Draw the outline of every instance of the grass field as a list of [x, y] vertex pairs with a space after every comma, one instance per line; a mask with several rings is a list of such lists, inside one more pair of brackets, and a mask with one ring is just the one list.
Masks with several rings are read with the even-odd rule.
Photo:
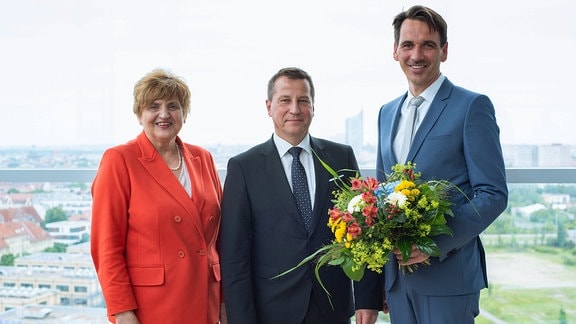
[[[515, 252], [488, 250], [487, 255], [488, 276], [490, 283], [490, 288], [482, 290], [480, 302], [481, 312], [475, 323], [480, 324], [576, 324], [576, 265], [566, 265], [563, 260], [575, 257], [571, 252], [557, 250], [541, 252], [529, 251]], [[389, 323], [389, 317], [380, 313], [379, 323]]]
[[509, 252], [487, 251], [487, 257], [488, 275], [491, 287], [482, 291], [480, 305], [483, 311], [500, 321], [490, 320], [481, 315], [476, 322], [480, 324], [495, 323], [518, 324], [543, 323], [576, 323], [576, 266], [564, 265], [563, 258], [571, 256], [560, 253], [536, 252], [532, 251], [519, 253]]

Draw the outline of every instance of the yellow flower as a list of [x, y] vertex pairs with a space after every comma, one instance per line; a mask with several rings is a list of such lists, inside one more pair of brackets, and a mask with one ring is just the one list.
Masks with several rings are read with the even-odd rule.
[[415, 183], [411, 181], [405, 180], [403, 180], [396, 186], [395, 191], [402, 191], [405, 189], [410, 189], [415, 187]]
[[340, 221], [334, 233], [336, 241], [340, 244], [343, 240], [344, 236], [346, 233], [346, 223], [341, 221]]

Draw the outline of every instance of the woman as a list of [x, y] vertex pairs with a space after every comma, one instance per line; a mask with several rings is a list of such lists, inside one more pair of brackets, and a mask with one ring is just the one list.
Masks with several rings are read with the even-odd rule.
[[91, 241], [92, 256], [107, 306], [108, 319], [114, 323], [218, 323], [221, 309], [220, 268], [216, 244], [220, 223], [221, 184], [211, 154], [200, 147], [184, 143], [178, 136], [190, 108], [190, 91], [182, 79], [162, 70], [154, 70], [137, 82], [134, 89], [134, 111], [144, 131], [135, 139], [125, 144], [110, 148], [104, 154], [92, 186], [93, 207]]

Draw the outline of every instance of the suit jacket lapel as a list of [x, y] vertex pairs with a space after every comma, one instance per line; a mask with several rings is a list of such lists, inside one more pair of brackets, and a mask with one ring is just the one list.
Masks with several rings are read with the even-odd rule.
[[326, 226], [325, 222], [320, 220], [326, 220], [327, 216], [328, 210], [324, 210], [324, 206], [329, 206], [332, 198], [331, 193], [325, 195], [325, 193], [329, 192], [330, 181], [333, 177], [324, 168], [320, 162], [318, 157], [331, 166], [336, 165], [336, 164], [331, 155], [327, 154], [325, 146], [315, 138], [311, 137], [311, 146], [318, 156], [317, 158], [313, 153], [316, 186], [315, 201], [313, 208], [313, 216], [311, 228], [311, 232], [314, 232], [317, 226]]
[[445, 79], [429, 108], [425, 116], [414, 137], [413, 143], [407, 157], [408, 160], [413, 161], [428, 134], [435, 125], [439, 117], [444, 110], [447, 104], [446, 100], [449, 98], [453, 85], [448, 79]]
[[[194, 204], [190, 204], [182, 203], [191, 200], [186, 191], [167, 167], [162, 159], [148, 139], [143, 131], [137, 138], [137, 142], [140, 147], [142, 154], [139, 158], [142, 165], [146, 170], [159, 185], [164, 188], [166, 192], [174, 198], [189, 214], [199, 232], [202, 233], [198, 208], [203, 201], [194, 201]], [[200, 162], [198, 158], [189, 159], [186, 149], [183, 149], [183, 155], [185, 158], [192, 183], [193, 197], [197, 196], [204, 197], [197, 192], [203, 189], [202, 180], [201, 176], [194, 173], [196, 169], [200, 169], [194, 165]], [[181, 141], [177, 137], [177, 142], [182, 145]]]
[[[393, 106], [391, 107], [390, 112], [385, 112], [387, 114], [380, 118], [391, 118], [394, 120], [390, 124], [388, 120], [381, 120], [380, 123], [382, 143], [386, 143], [388, 144], [381, 147], [383, 158], [387, 158], [387, 161], [384, 161], [385, 165], [389, 165], [391, 166], [398, 163], [396, 155], [393, 150], [394, 144], [394, 139], [398, 128], [401, 112], [402, 104], [408, 95], [406, 94], [396, 99], [396, 100], [390, 104]], [[387, 174], [390, 170], [382, 170]]]
[[[205, 169], [202, 168], [201, 161], [199, 157], [192, 154], [181, 142], [179, 138], [177, 138], [177, 141], [180, 146], [183, 147], [182, 152], [183, 158], [188, 170], [189, 176], [191, 182], [192, 194], [192, 201], [194, 202], [195, 212], [199, 214], [199, 209], [204, 205], [205, 195], [203, 194], [205, 191], [205, 175], [201, 172]], [[186, 194], [186, 199], [190, 198], [185, 190], [182, 191]], [[184, 197], [178, 197], [181, 199]]]
[[284, 169], [276, 147], [272, 139], [264, 143], [260, 152], [264, 167], [263, 174], [269, 185], [269, 188], [264, 188], [269, 194], [270, 190], [281, 197], [287, 197], [287, 199], [279, 199], [280, 206], [277, 206], [279, 210], [284, 210], [288, 215], [292, 215], [294, 217], [298, 224], [301, 224], [301, 228], [305, 233], [306, 230], [302, 221], [296, 205], [290, 185], [286, 177]]

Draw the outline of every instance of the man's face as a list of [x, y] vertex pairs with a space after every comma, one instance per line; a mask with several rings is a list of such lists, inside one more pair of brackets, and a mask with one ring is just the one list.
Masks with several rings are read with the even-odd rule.
[[407, 19], [401, 24], [399, 42], [394, 45], [394, 59], [399, 62], [402, 69], [408, 80], [410, 89], [413, 95], [418, 95], [437, 79], [440, 74], [440, 64], [447, 59], [447, 54], [448, 44], [440, 46], [440, 35], [436, 32], [431, 32], [426, 23], [418, 20], [411, 19]]
[[304, 79], [290, 79], [286, 77], [281, 77], [276, 80], [274, 88], [274, 92], [271, 100], [266, 100], [268, 115], [272, 118], [276, 134], [283, 139], [293, 145], [298, 145], [307, 134], [314, 114], [314, 108], [308, 81]]

